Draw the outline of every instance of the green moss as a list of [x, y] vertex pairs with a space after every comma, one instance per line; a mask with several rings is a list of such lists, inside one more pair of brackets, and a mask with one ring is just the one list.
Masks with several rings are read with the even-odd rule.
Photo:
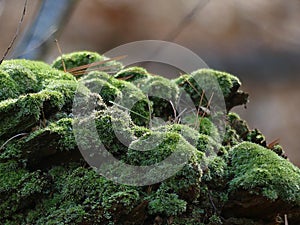
[[108, 82], [111, 78], [112, 78], [114, 77], [105, 72], [101, 71], [91, 71], [87, 73], [88, 74], [84, 76], [80, 78], [79, 77], [79, 82], [84, 82], [91, 79], [100, 79]]
[[[183, 168], [172, 177], [164, 181], [159, 190], [169, 193], [172, 192], [181, 198], [187, 201], [197, 198], [200, 192], [200, 182], [202, 174], [202, 170], [201, 167], [204, 167], [205, 155], [198, 151], [183, 138], [180, 134], [172, 132], [161, 132], [155, 131], [140, 137], [137, 141], [133, 141], [129, 147], [126, 160], [132, 165], [146, 166], [153, 165], [162, 161], [176, 151], [181, 153], [175, 157], [183, 157], [183, 155], [187, 156], [187, 161]], [[166, 162], [161, 167], [167, 169], [170, 165]], [[160, 174], [150, 173], [153, 179]], [[173, 160], [181, 160], [176, 158]], [[145, 152], [145, 146], [147, 149]], [[175, 163], [173, 161], [169, 163]]]
[[38, 151], [40, 154], [43, 150], [40, 145], [34, 146], [33, 143], [35, 138], [39, 139], [41, 138], [45, 138], [47, 134], [55, 136], [58, 135], [57, 138], [50, 139], [49, 141], [53, 141], [54, 143], [47, 142], [49, 143], [46, 143], [50, 146], [56, 146], [57, 149], [64, 150], [71, 150], [76, 148], [76, 142], [73, 133], [73, 126], [72, 128], [73, 119], [71, 118], [63, 118], [55, 122], [50, 123], [47, 127], [37, 130], [31, 133], [23, 142], [26, 146], [26, 143], [30, 143], [31, 147], [31, 151], [32, 151], [37, 147], [39, 148], [35, 151]]
[[143, 92], [134, 85], [128, 82], [120, 80], [114, 79], [110, 79], [109, 81], [110, 83], [121, 91], [123, 96], [117, 103], [119, 105], [124, 109], [129, 111], [132, 121], [137, 125], [144, 125], [142, 126], [148, 125], [150, 118], [151, 113], [150, 104], [148, 99], [143, 93]]
[[220, 141], [220, 136], [217, 128], [213, 122], [209, 118], [205, 117], [203, 118], [199, 118], [199, 133], [209, 136], [213, 139], [218, 142]]
[[0, 101], [10, 98], [15, 98], [19, 95], [21, 94], [20, 89], [18, 86], [18, 84], [10, 77], [8, 73], [2, 70], [0, 70], [0, 91], [1, 89], [0, 96]]
[[[112, 66], [116, 71], [111, 74], [97, 71], [89, 71], [77, 81], [73, 75], [62, 71], [61, 57], [53, 63], [53, 68], [45, 63], [25, 60], [5, 60], [0, 67], [0, 146], [5, 144], [0, 150], [0, 224], [60, 224], [147, 225], [156, 223], [180, 225], [229, 224], [260, 224], [256, 220], [234, 217], [244, 217], [231, 210], [231, 198], [246, 193], [253, 197], [253, 201], [267, 198], [269, 205], [283, 202], [294, 209], [274, 210], [269, 215], [286, 213], [290, 218], [297, 217], [297, 211], [300, 206], [300, 170], [284, 159], [283, 150], [278, 144], [266, 149], [265, 137], [257, 130], [250, 130], [245, 121], [241, 120], [237, 114], [229, 113], [226, 117], [226, 129], [224, 141], [215, 123], [216, 117], [208, 113], [202, 115], [210, 97], [208, 92], [200, 105], [202, 90], [195, 81], [203, 80], [206, 88], [214, 90], [209, 79], [204, 78], [206, 73], [213, 75], [220, 85], [228, 109], [245, 101], [245, 96], [238, 91], [240, 84], [238, 79], [229, 74], [212, 70], [199, 70], [171, 81], [163, 77], [150, 75], [144, 68], [133, 67], [118, 71], [122, 64], [112, 61], [99, 66]], [[90, 152], [83, 156], [85, 160], [90, 159], [89, 164], [98, 168], [101, 162], [105, 162], [110, 176], [120, 171], [113, 164], [106, 164], [107, 152], [99, 148], [99, 140], [110, 153], [122, 162], [137, 166], [148, 166], [159, 165], [161, 170], [150, 169], [142, 178], [155, 183], [144, 187], [127, 186], [114, 183], [90, 168], [81, 155], [78, 146], [83, 146]], [[85, 52], [78, 52], [62, 56], [68, 69], [107, 59], [97, 53]], [[174, 118], [181, 109], [174, 110], [185, 91], [190, 96], [197, 109], [201, 104], [198, 115], [181, 114], [178, 118]], [[154, 182], [182, 159], [186, 159], [181, 168], [172, 176], [158, 183]], [[123, 171], [122, 178], [135, 181], [132, 171]], [[6, 143], [7, 139], [24, 132], [28, 134], [14, 138]], [[77, 93], [78, 85], [86, 84], [81, 93]], [[275, 219], [270, 215], [267, 219], [269, 223]], [[171, 155], [175, 161], [165, 161]], [[76, 107], [82, 111], [77, 114]]]
[[125, 80], [130, 82], [137, 81], [141, 79], [147, 78], [151, 75], [147, 72], [147, 70], [141, 67], [130, 67], [122, 70], [115, 74], [114, 77], [118, 79], [125, 79]]
[[243, 189], [256, 194], [262, 195], [273, 201], [280, 199], [287, 202], [294, 203], [298, 205], [300, 204], [300, 170], [296, 167], [286, 160], [280, 157], [273, 152], [258, 145], [248, 142], [243, 142], [232, 149], [230, 153], [231, 157], [231, 167], [233, 178], [230, 183], [230, 190], [233, 192], [238, 189]]
[[[74, 121], [76, 127], [81, 128], [75, 130], [77, 139], [81, 146], [83, 146], [92, 152], [91, 159], [101, 153], [97, 151], [97, 147], [103, 150], [103, 147], [99, 145], [98, 139], [108, 151], [118, 158], [126, 154], [129, 143], [136, 139], [133, 132], [131, 128], [133, 124], [128, 114], [116, 108], [109, 108], [109, 109], [95, 113], [88, 117], [81, 118]], [[93, 134], [94, 130], [90, 129], [91, 121], [95, 124], [95, 128], [98, 132], [98, 135]], [[92, 136], [97, 140], [93, 140]], [[118, 139], [122, 136], [122, 140]]]
[[214, 156], [218, 152], [221, 147], [221, 145], [217, 143], [214, 139], [207, 135], [200, 133], [196, 130], [186, 125], [180, 124], [174, 124], [170, 125], [165, 125], [154, 129], [155, 131], [166, 132], [175, 132], [181, 135], [187, 141], [198, 150], [204, 153], [208, 156]]
[[109, 221], [115, 221], [116, 225], [122, 223], [122, 216], [129, 214], [131, 210], [140, 202], [141, 198], [136, 188], [115, 184], [96, 174], [95, 171], [81, 167], [77, 164], [74, 164], [68, 167], [55, 167], [48, 172], [52, 178], [54, 195], [52, 197], [44, 199], [34, 210], [28, 213], [27, 219], [27, 223], [42, 224], [76, 224], [80, 223], [96, 224], [109, 224]]
[[213, 157], [209, 158], [207, 163], [208, 165], [208, 169], [205, 173], [203, 177], [204, 181], [211, 187], [212, 185], [214, 189], [219, 188], [223, 189], [226, 184], [227, 180], [227, 165], [225, 160], [221, 157]]
[[114, 102], [116, 98], [117, 99], [123, 98], [122, 97], [122, 92], [118, 89], [105, 80], [95, 78], [93, 79], [89, 79], [89, 80], [84, 82], [84, 85], [92, 92], [97, 93], [101, 96], [103, 100], [106, 104], [107, 105], [111, 106], [113, 104], [110, 102]]
[[157, 215], [172, 216], [176, 216], [181, 214], [186, 211], [187, 203], [186, 201], [179, 199], [177, 195], [175, 194], [166, 193], [160, 190], [154, 194], [154, 195], [149, 198], [149, 205], [148, 207], [150, 216], [151, 215]]
[[[134, 165], [145, 166], [152, 165], [162, 161], [177, 149], [180, 149], [183, 153], [187, 154], [193, 152], [194, 148], [185, 140], [179, 134], [172, 132], [165, 133], [155, 131], [157, 132], [152, 132], [143, 136], [137, 140], [132, 142], [129, 147], [128, 153], [127, 154], [129, 162]], [[150, 150], [146, 151], [139, 151], [145, 148], [145, 147]], [[179, 144], [181, 148], [177, 146]]]
[[229, 124], [236, 132], [242, 140], [245, 140], [250, 130], [246, 122], [247, 121], [242, 120], [236, 113], [231, 112], [229, 113], [228, 114], [228, 120]]
[[154, 129], [155, 131], [166, 132], [174, 132], [179, 134], [187, 140], [192, 146], [196, 146], [197, 142], [199, 138], [199, 133], [194, 129], [186, 125], [182, 124], [170, 124], [166, 125], [163, 125]]
[[[103, 90], [103, 92], [98, 94], [102, 94], [105, 98], [107, 95], [107, 100], [114, 99], [112, 104], [118, 107], [124, 111], [128, 111], [130, 114], [132, 120], [136, 125], [147, 126], [150, 120], [151, 109], [150, 103], [148, 99], [139, 88], [138, 88], [133, 84], [129, 82], [117, 79], [112, 76], [110, 76], [106, 73], [94, 71], [89, 73], [86, 77], [83, 77], [80, 81], [84, 83], [89, 83], [97, 80], [98, 84], [97, 86], [104, 84], [108, 87]], [[102, 83], [100, 80], [98, 83], [98, 79], [103, 80]], [[117, 98], [113, 97], [116, 95]]]
[[[200, 102], [202, 93], [203, 93], [203, 88], [199, 85], [205, 85], [205, 89], [210, 91], [212, 95], [212, 93], [219, 95], [219, 91], [214, 82], [213, 77], [215, 77], [218, 83], [223, 94], [226, 105], [228, 109], [236, 105], [232, 101], [231, 97], [235, 95], [241, 84], [238, 78], [230, 74], [223, 72], [215, 70], [209, 69], [202, 69], [195, 71], [189, 75], [183, 75], [176, 79], [175, 78], [175, 83], [184, 89], [184, 90], [190, 97], [198, 108]], [[205, 96], [209, 93], [205, 93], [205, 95], [201, 103], [202, 106], [206, 106], [211, 96]]]
[[[17, 59], [13, 60], [7, 60], [3, 62], [0, 66], [0, 73], [5, 75], [1, 75], [1, 80], [9, 85], [5, 88], [7, 89], [6, 98], [13, 98], [17, 96], [14, 93], [15, 90], [17, 94], [34, 93], [40, 91], [45, 87], [54, 80], [63, 80], [74, 81], [75, 78], [72, 75], [52, 68], [48, 65], [42, 62], [26, 60], [22, 59]], [[7, 73], [9, 76], [8, 78]], [[11, 95], [8, 94], [11, 93]]]
[[21, 96], [17, 99], [11, 99], [0, 102], [0, 131], [1, 129], [0, 137], [10, 137], [15, 134], [28, 131], [31, 128], [39, 124], [40, 120], [45, 120], [51, 113], [59, 111], [63, 107], [65, 103], [64, 96], [60, 92], [44, 90], [38, 93]]
[[2, 223], [7, 219], [13, 218], [15, 214], [23, 211], [29, 208], [37, 202], [38, 198], [48, 193], [49, 189], [47, 189], [48, 182], [46, 178], [42, 175], [40, 171], [36, 171], [31, 173], [22, 168], [14, 161], [8, 161], [8, 162], [0, 164], [0, 174], [1, 178], [0, 183], [0, 212], [1, 216], [0, 221]]
[[153, 76], [140, 82], [135, 83], [143, 92], [149, 99], [153, 103], [152, 105], [153, 111], [152, 116], [161, 118], [166, 121], [168, 121], [175, 116], [173, 107], [176, 107], [177, 101], [178, 101], [179, 89], [177, 85], [169, 80], [163, 77], [157, 76]]
[[[63, 59], [66, 69], [68, 70], [81, 66], [91, 64], [91, 63], [103, 61], [109, 59], [95, 52], [85, 51], [79, 51], [81, 52], [76, 52], [62, 55], [62, 56], [57, 58], [52, 64], [52, 68], [53, 67], [60, 70], [64, 70], [62, 62]], [[117, 71], [121, 69], [123, 65], [119, 62], [115, 61], [109, 61], [111, 62], [104, 63], [100, 65], [100, 69], [101, 67], [112, 66], [112, 71]], [[93, 68], [89, 68], [88, 70], [92, 69]]]
[[139, 138], [140, 137], [147, 134], [151, 133], [151, 130], [145, 127], [141, 126], [133, 126], [132, 128], [132, 132], [133, 131], [135, 136]]
[[53, 67], [60, 70], [64, 70], [63, 66], [62, 61], [63, 60], [67, 70], [70, 69], [95, 62], [104, 60], [104, 57], [95, 52], [83, 51], [79, 52], [76, 52], [62, 55], [62, 57], [59, 57], [53, 61], [52, 66]]

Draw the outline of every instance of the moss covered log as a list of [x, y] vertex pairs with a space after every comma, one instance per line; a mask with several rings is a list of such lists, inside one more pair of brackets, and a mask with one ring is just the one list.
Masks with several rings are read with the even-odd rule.
[[[207, 69], [201, 69], [190, 74], [182, 75], [172, 80], [147, 72], [144, 68], [136, 67], [123, 68], [121, 63], [113, 60], [97, 64], [97, 62], [108, 59], [96, 53], [84, 51], [64, 55], [55, 60], [51, 66], [41, 62], [22, 60], [6, 60], [0, 66], [0, 223], [10, 225], [28, 224], [129, 225], [222, 225], [241, 225], [284, 224], [285, 214], [290, 225], [300, 224], [300, 170], [289, 162], [280, 145], [267, 145], [264, 136], [257, 129], [251, 130], [245, 121], [229, 110], [235, 106], [246, 104], [248, 100], [248, 94], [239, 90], [241, 83], [238, 78], [228, 73]], [[74, 132], [74, 125], [84, 126], [91, 119], [100, 140], [108, 151], [121, 162], [136, 166], [147, 166], [160, 162], [179, 149], [190, 158], [177, 173], [165, 180], [146, 186], [134, 186], [115, 183], [98, 174], [92, 166], [97, 166], [97, 157], [105, 157], [95, 150], [89, 156], [96, 164], [91, 166], [81, 154]], [[224, 129], [220, 130], [210, 114], [209, 96], [202, 95], [203, 90], [195, 81], [206, 74], [214, 76], [217, 80], [224, 97], [226, 110]], [[183, 91], [187, 93], [195, 106], [194, 116], [184, 118], [184, 111], [180, 111], [175, 107]], [[77, 67], [93, 63], [103, 68], [115, 68], [109, 74], [94, 67], [86, 69], [80, 76], [74, 76]], [[78, 117], [74, 116], [73, 107], [82, 107], [83, 111]], [[138, 151], [149, 144], [154, 144], [150, 151]], [[76, 101], [74, 100], [81, 84], [85, 86]], [[93, 141], [85, 141], [85, 146], [93, 146]], [[89, 103], [92, 108], [89, 112], [84, 110]], [[80, 136], [89, 136], [83, 130]], [[152, 139], [162, 141], [150, 143]], [[68, 72], [64, 72], [64, 62]], [[212, 84], [206, 82], [207, 88]], [[153, 173], [153, 180], [157, 174]]]

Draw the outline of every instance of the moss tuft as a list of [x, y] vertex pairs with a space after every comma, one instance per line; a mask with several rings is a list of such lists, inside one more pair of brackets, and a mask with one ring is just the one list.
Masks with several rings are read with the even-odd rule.
[[[52, 64], [52, 67], [60, 70], [64, 70], [62, 60], [64, 63], [67, 71], [68, 70], [81, 66], [91, 64], [91, 63], [103, 61], [109, 59], [95, 52], [85, 51], [79, 51], [81, 52], [76, 52], [62, 55], [62, 56], [57, 58]], [[109, 61], [111, 62], [104, 63], [99, 66], [101, 67], [112, 66], [112, 70], [117, 70], [117, 71], [123, 67], [121, 63], [116, 61]], [[91, 68], [86, 69], [89, 70], [93, 68]]]
[[[248, 100], [248, 95], [244, 93], [238, 91], [241, 84], [238, 78], [228, 73], [223, 72], [210, 69], [201, 69], [196, 71], [195, 71], [190, 75], [183, 75], [176, 79], [175, 78], [175, 83], [184, 89], [187, 94], [189, 94], [195, 105], [198, 107], [200, 102], [201, 96], [203, 92], [203, 88], [198, 85], [205, 85], [206, 89], [208, 89], [213, 93], [219, 93], [218, 88], [215, 88], [214, 77], [218, 83], [223, 94], [227, 110], [229, 110], [233, 107], [237, 105], [246, 104]], [[206, 106], [211, 96], [204, 96], [201, 106]]]
[[230, 152], [231, 162], [231, 170], [233, 177], [230, 183], [230, 190], [234, 192], [238, 189], [246, 190], [264, 196], [273, 201], [281, 199], [287, 202], [292, 202], [300, 206], [300, 170], [296, 167], [286, 160], [280, 157], [275, 153], [254, 143], [244, 142], [234, 147]]
[[122, 70], [115, 74], [114, 77], [118, 79], [123, 79], [130, 82], [134, 82], [139, 80], [142, 79], [147, 78], [151, 75], [147, 72], [147, 70], [141, 67], [130, 67]]

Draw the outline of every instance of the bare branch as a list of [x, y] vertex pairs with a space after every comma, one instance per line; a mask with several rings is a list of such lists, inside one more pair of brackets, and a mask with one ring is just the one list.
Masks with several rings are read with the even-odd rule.
[[0, 61], [0, 64], [2, 64], [2, 63], [8, 54], [13, 45], [19, 34], [20, 29], [24, 19], [26, 13], [27, 5], [28, 0], [25, 0], [23, 11], [22, 15], [20, 20], [15, 34], [9, 45], [2, 58]]
[[16, 138], [22, 136], [28, 135], [28, 133], [21, 133], [19, 134], [18, 134], [10, 138], [0, 147], [0, 151], [4, 148], [7, 143]]
[[164, 40], [169, 41], [174, 41], [181, 32], [192, 22], [195, 15], [206, 6], [209, 1], [210, 0], [199, 0], [199, 1], [195, 6], [189, 13], [185, 15], [179, 23], [172, 31], [168, 33], [164, 39]]

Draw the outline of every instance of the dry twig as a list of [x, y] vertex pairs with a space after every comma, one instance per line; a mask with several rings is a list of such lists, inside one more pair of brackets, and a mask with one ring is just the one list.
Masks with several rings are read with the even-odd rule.
[[0, 64], [2, 64], [2, 63], [8, 54], [13, 45], [19, 34], [20, 29], [24, 19], [26, 13], [27, 5], [27, 1], [29, 0], [25, 0], [23, 11], [21, 18], [18, 25], [14, 36], [5, 52], [1, 60], [0, 59]]

